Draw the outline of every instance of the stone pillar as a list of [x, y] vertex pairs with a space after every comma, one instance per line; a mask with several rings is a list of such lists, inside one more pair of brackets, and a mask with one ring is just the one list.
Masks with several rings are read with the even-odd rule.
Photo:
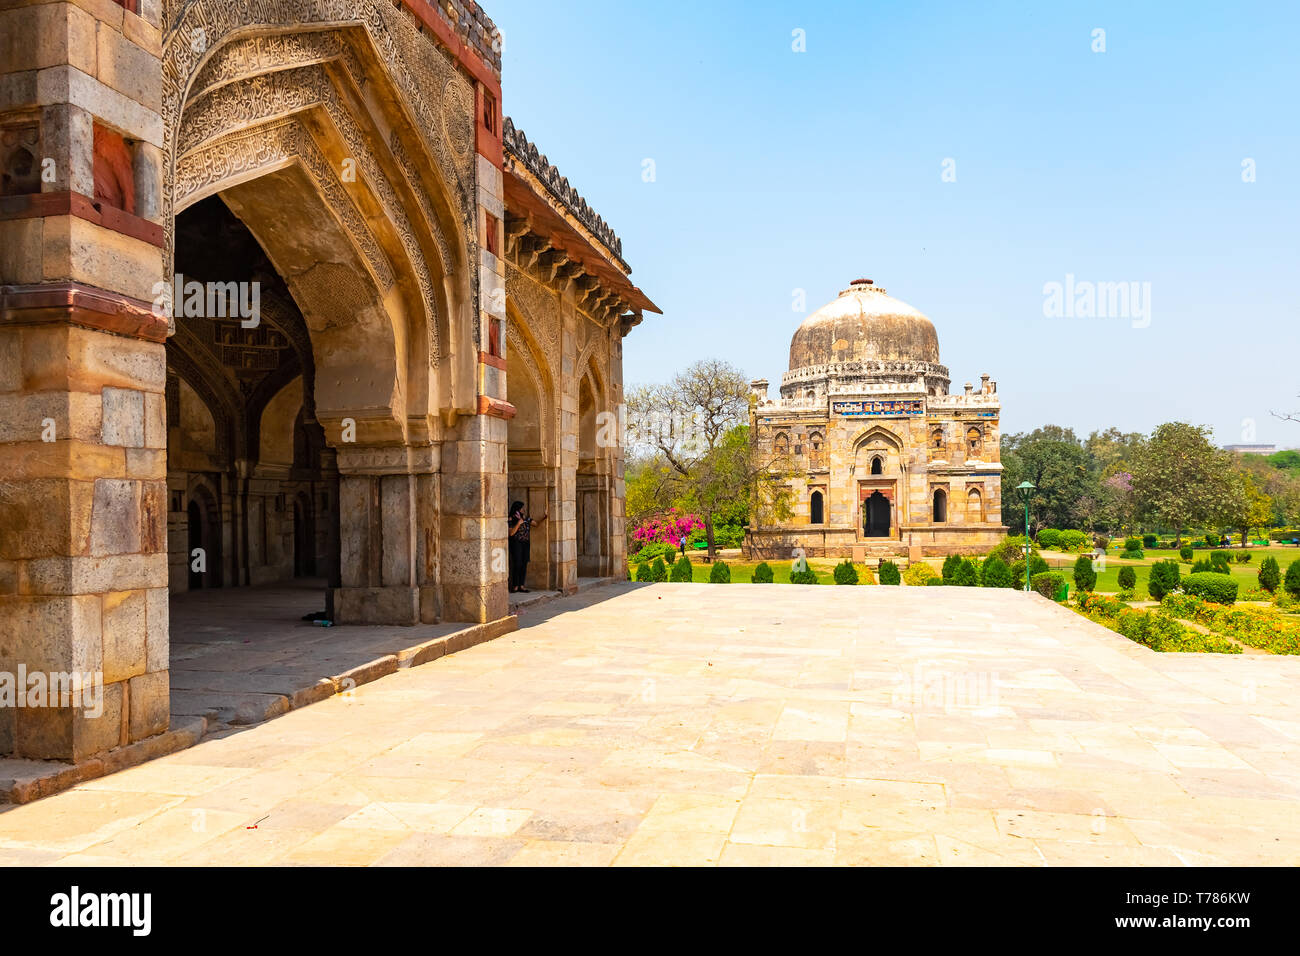
[[613, 404], [611, 411], [617, 418], [617, 442], [610, 448], [612, 479], [612, 489], [610, 505], [610, 574], [620, 579], [626, 578], [628, 569], [627, 564], [626, 496], [624, 446], [626, 441], [622, 357], [622, 338], [619, 324], [615, 323], [610, 333], [609, 354], [610, 397]]
[[435, 622], [440, 614], [437, 574], [438, 550], [437, 542], [440, 457], [438, 446], [342, 446], [338, 447], [339, 498], [341, 585], [335, 591], [335, 613], [340, 623], [407, 625]]
[[577, 563], [578, 546], [577, 485], [577, 471], [579, 452], [579, 392], [576, 331], [578, 321], [583, 321], [576, 312], [573, 294], [566, 290], [560, 301], [560, 424], [558, 496], [556, 516], [557, 520], [554, 561], [557, 569], [557, 587], [565, 593], [576, 593], [578, 576]]
[[[7, 167], [13, 193], [0, 202], [0, 399], [0, 673], [26, 672], [27, 706], [0, 708], [0, 755], [76, 761], [167, 730], [169, 713], [166, 422], [164, 410], [166, 318], [150, 308], [163, 276], [160, 182], [152, 171], [162, 142], [160, 40], [157, 3], [146, 3], [143, 17], [112, 3], [31, 2], [0, 11], [0, 126], [5, 142], [20, 143], [32, 160]], [[56, 693], [34, 707], [32, 678], [78, 687], [81, 693]]]
[[482, 623], [508, 616], [506, 420], [487, 414], [462, 418], [444, 441], [440, 501], [441, 553], [439, 567], [444, 620]]

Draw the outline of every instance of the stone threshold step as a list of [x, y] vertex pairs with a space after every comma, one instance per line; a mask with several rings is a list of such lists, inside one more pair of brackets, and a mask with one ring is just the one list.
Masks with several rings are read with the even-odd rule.
[[[409, 667], [418, 666], [517, 630], [519, 618], [512, 614], [495, 621], [470, 626], [381, 657], [285, 695], [265, 693], [237, 693], [225, 695], [237, 699], [235, 706], [209, 707], [201, 714], [172, 714], [168, 731], [76, 764], [0, 757], [0, 805], [27, 803], [95, 779], [189, 747], [215, 731], [233, 725], [243, 726], [262, 722], [354, 688]], [[186, 691], [175, 691], [183, 703]]]

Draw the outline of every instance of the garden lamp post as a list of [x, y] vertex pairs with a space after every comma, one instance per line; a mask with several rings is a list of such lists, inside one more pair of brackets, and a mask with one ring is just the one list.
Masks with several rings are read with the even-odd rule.
[[1025, 536], [1026, 540], [1025, 559], [1026, 566], [1025, 577], [1025, 592], [1031, 591], [1029, 566], [1030, 548], [1029, 519], [1029, 505], [1032, 492], [1036, 487], [1032, 482], [1025, 480], [1015, 489], [1020, 492], [1024, 500], [1025, 508]]

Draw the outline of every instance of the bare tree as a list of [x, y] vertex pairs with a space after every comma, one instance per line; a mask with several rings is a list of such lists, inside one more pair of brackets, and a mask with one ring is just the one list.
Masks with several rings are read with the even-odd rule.
[[632, 389], [627, 398], [630, 453], [649, 455], [656, 479], [647, 496], [664, 506], [679, 504], [697, 512], [704, 523], [710, 562], [715, 556], [714, 515], [724, 507], [744, 498], [751, 505], [751, 513], [779, 501], [780, 468], [761, 455], [747, 424], [752, 391], [744, 373], [722, 360], [706, 360], [694, 363], [666, 384]]

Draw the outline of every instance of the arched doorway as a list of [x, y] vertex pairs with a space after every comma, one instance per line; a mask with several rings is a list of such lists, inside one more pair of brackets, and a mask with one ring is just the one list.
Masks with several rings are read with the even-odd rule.
[[824, 524], [824, 507], [823, 496], [820, 491], [814, 491], [811, 496], [810, 501], [810, 524]]
[[948, 519], [947, 513], [948, 507], [947, 492], [943, 489], [936, 489], [933, 495], [933, 501], [932, 518], [934, 523], [946, 523]]
[[877, 490], [863, 501], [863, 529], [865, 537], [889, 537], [891, 530], [891, 504], [887, 496]]

